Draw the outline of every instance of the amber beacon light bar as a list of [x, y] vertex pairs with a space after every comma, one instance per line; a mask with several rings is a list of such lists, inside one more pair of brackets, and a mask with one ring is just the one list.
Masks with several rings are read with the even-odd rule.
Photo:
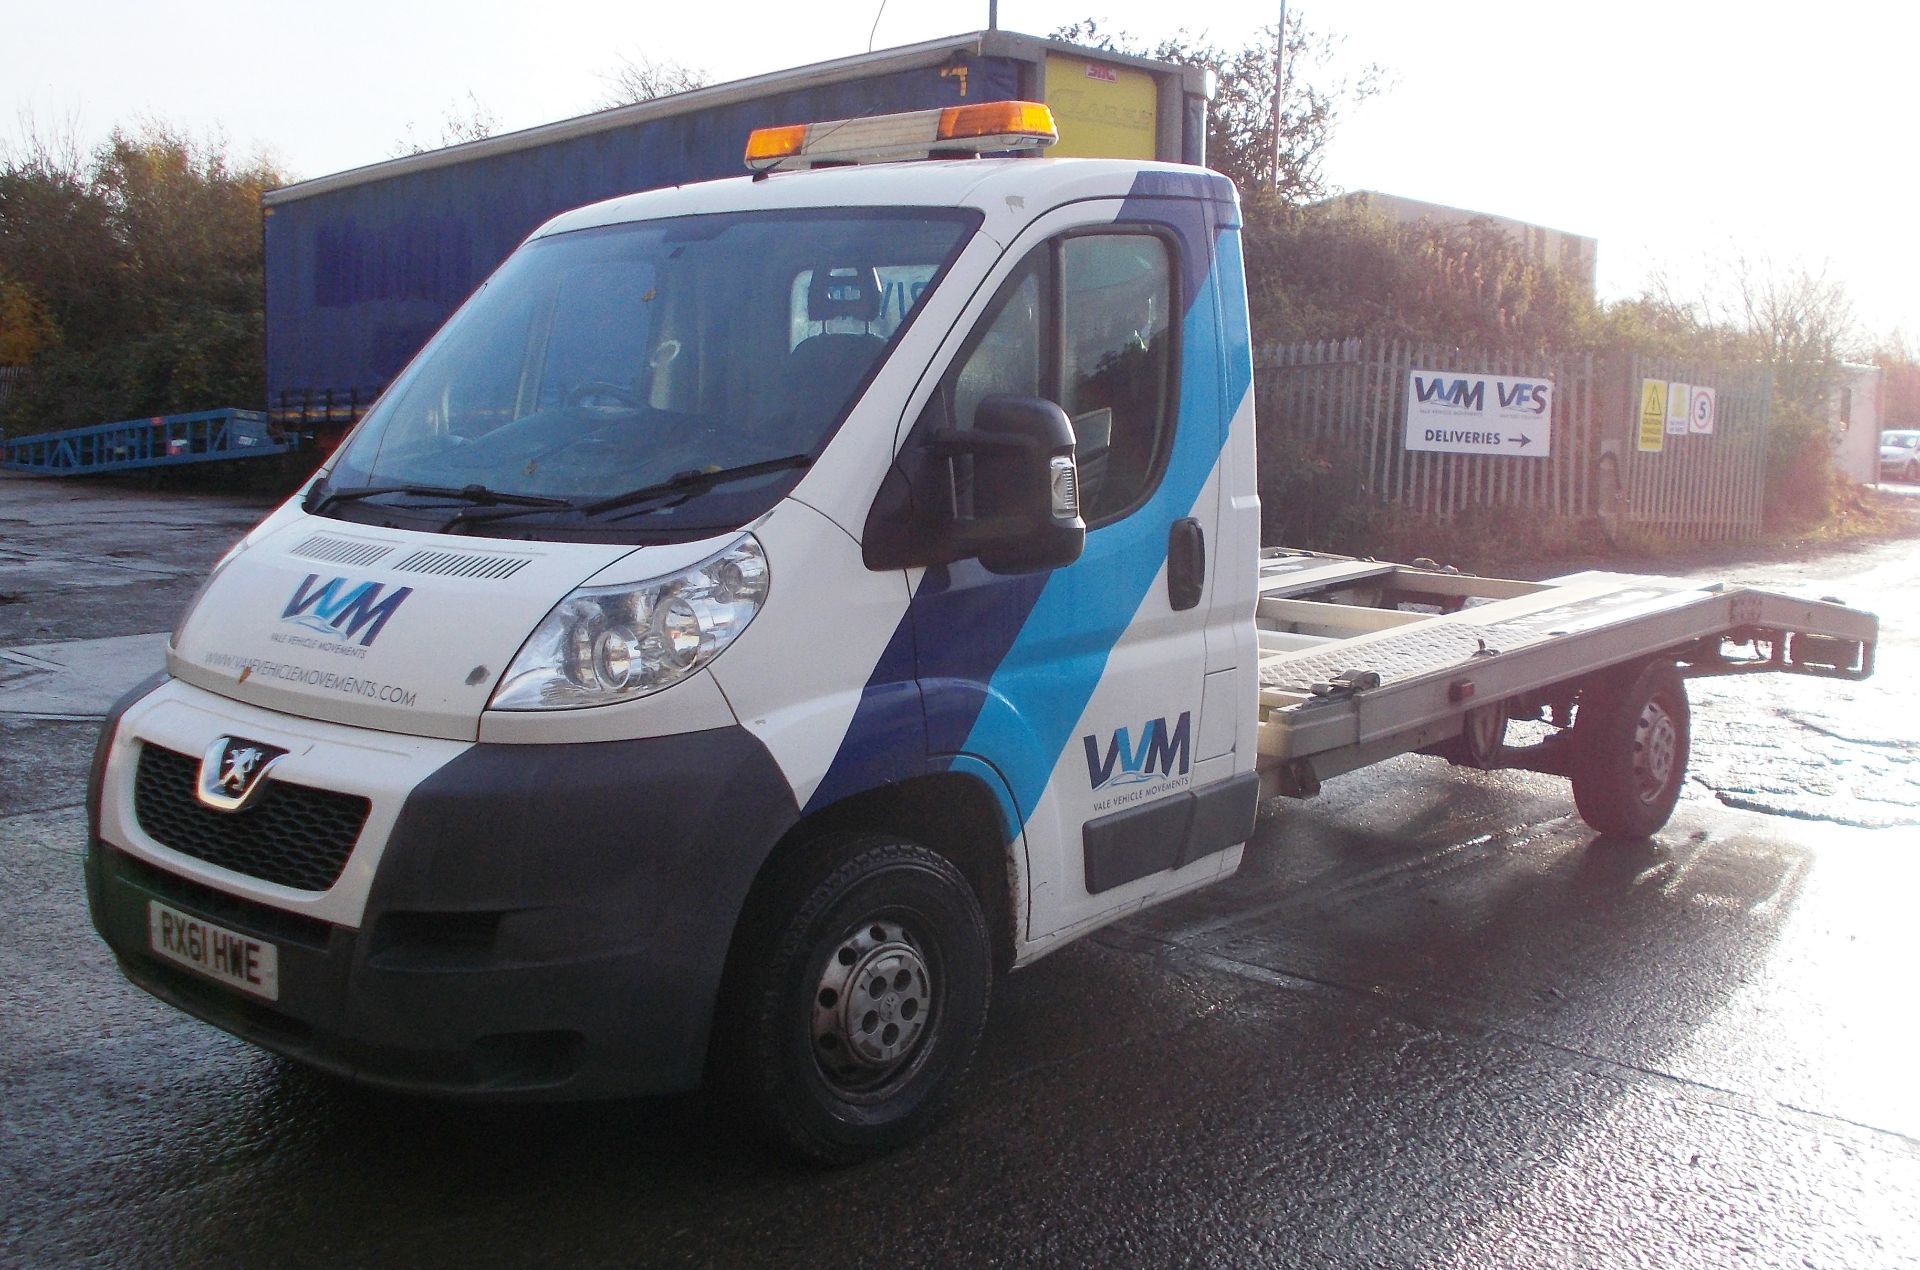
[[851, 119], [763, 128], [750, 133], [745, 150], [746, 167], [756, 172], [845, 164], [883, 162], [1039, 148], [1055, 143], [1059, 138], [1051, 111], [1045, 104], [1023, 101], [999, 101]]

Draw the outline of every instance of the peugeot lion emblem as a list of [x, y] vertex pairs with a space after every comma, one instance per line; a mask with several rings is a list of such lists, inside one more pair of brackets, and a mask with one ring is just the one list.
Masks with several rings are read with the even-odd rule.
[[223, 811], [242, 811], [257, 797], [264, 784], [263, 777], [288, 751], [245, 738], [221, 737], [208, 748], [200, 765], [198, 798], [205, 805]]

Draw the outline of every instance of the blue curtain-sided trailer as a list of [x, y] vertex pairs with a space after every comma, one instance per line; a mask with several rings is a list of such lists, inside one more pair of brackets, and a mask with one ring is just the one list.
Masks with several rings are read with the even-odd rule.
[[1054, 153], [1204, 162], [1205, 110], [1211, 84], [1202, 70], [1116, 55], [995, 30], [959, 36], [720, 85], [361, 168], [273, 191], [264, 196], [267, 371], [271, 419], [327, 449], [470, 292], [534, 228], [563, 210], [624, 193], [740, 174], [746, 137], [756, 127], [1018, 98], [1048, 101], [1062, 134]]

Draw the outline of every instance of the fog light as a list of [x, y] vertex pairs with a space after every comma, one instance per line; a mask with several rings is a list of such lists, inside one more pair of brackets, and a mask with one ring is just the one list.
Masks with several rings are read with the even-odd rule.
[[602, 685], [610, 690], [626, 687], [631, 674], [633, 657], [637, 641], [632, 630], [622, 627], [602, 632], [595, 641], [594, 656], [594, 669]]

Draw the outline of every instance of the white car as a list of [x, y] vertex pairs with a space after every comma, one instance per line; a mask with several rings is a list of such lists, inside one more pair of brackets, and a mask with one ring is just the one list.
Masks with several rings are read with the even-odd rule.
[[1880, 475], [1884, 479], [1889, 477], [1910, 483], [1920, 483], [1920, 430], [1891, 430], [1882, 432], [1880, 437], [1879, 460]]

